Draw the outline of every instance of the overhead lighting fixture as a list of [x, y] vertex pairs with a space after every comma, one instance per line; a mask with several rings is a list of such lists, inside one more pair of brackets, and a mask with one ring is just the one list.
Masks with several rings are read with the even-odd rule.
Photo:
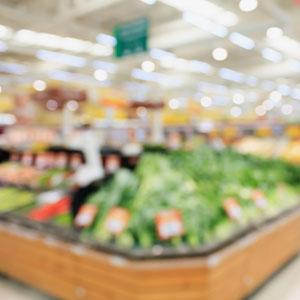
[[107, 72], [106, 72], [103, 70], [101, 69], [99, 69], [95, 71], [94, 74], [95, 79], [99, 81], [105, 81], [108, 77]]
[[266, 111], [269, 111], [273, 109], [274, 108], [274, 104], [272, 100], [268, 99], [266, 99], [262, 104], [262, 105]]
[[118, 69], [118, 68], [117, 64], [111, 63], [109, 62], [96, 60], [96, 61], [93, 62], [93, 68], [96, 69], [101, 69], [107, 72], [112, 73], [116, 73]]
[[230, 11], [223, 11], [225, 12], [221, 13], [220, 18], [217, 18], [218, 21], [223, 25], [227, 27], [231, 27], [237, 25], [239, 19], [237, 15]]
[[262, 51], [262, 56], [266, 59], [272, 62], [281, 62], [283, 58], [282, 54], [279, 52], [271, 48], [264, 48]]
[[91, 55], [96, 56], [108, 56], [112, 55], [113, 51], [113, 48], [105, 45], [96, 44], [92, 44], [91, 48], [90, 46], [87, 52]]
[[16, 123], [16, 118], [13, 114], [3, 113], [1, 114], [0, 115], [0, 124], [3, 125], [8, 125], [6, 126], [12, 125]]
[[288, 85], [284, 84], [278, 86], [278, 90], [282, 95], [287, 96], [290, 94], [291, 90], [291, 89]]
[[0, 72], [10, 73], [20, 75], [25, 74], [27, 70], [24, 65], [13, 63], [4, 62], [0, 62]]
[[218, 85], [207, 82], [200, 82], [198, 85], [198, 89], [202, 91], [207, 93], [222, 94], [226, 94], [228, 92], [228, 88], [226, 86], [222, 85]]
[[242, 109], [238, 106], [233, 106], [230, 110], [231, 115], [236, 118], [240, 116], [241, 116], [242, 112]]
[[288, 56], [300, 59], [300, 42], [287, 36], [284, 36], [279, 39], [269, 41], [269, 45], [273, 48], [284, 53]]
[[234, 94], [233, 98], [233, 102], [238, 105], [239, 105], [243, 104], [245, 100], [245, 96], [243, 94], [237, 93], [235, 94]]
[[184, 12], [183, 15], [183, 19], [189, 23], [198, 27], [201, 29], [221, 38], [226, 37], [228, 33], [228, 29], [224, 26], [220, 24], [214, 22], [208, 19], [202, 17], [196, 14], [188, 12]]
[[210, 97], [206, 96], [205, 96], [201, 98], [200, 102], [203, 107], [208, 107], [212, 105], [212, 99]]
[[151, 57], [155, 59], [162, 60], [166, 58], [176, 58], [176, 55], [173, 53], [162, 50], [160, 49], [154, 48], [152, 49], [151, 49], [149, 54], [150, 54]]
[[262, 82], [262, 88], [267, 91], [271, 91], [275, 89], [276, 85], [275, 82], [268, 80], [266, 80]]
[[4, 52], [7, 51], [8, 47], [6, 43], [1, 41], [0, 42], [0, 52]]
[[12, 36], [13, 31], [12, 30], [11, 28], [1, 25], [0, 26], [0, 39], [2, 39], [6, 40], [11, 38]]
[[153, 72], [155, 69], [155, 64], [151, 61], [144, 61], [141, 66], [143, 70], [143, 71], [148, 72]]
[[229, 38], [231, 42], [238, 46], [247, 50], [250, 50], [254, 49], [255, 45], [255, 41], [237, 32], [234, 32], [230, 34]]
[[207, 63], [201, 61], [195, 60], [193, 60], [189, 62], [189, 70], [193, 72], [197, 72], [207, 74], [212, 73], [213, 69], [211, 65]]
[[300, 72], [300, 61], [299, 61], [295, 59], [288, 59], [286, 62], [291, 69], [295, 72]]
[[246, 83], [247, 85], [252, 87], [257, 86], [258, 82], [258, 79], [254, 76], [249, 76], [248, 78], [247, 76]]
[[180, 103], [178, 99], [174, 98], [172, 98], [169, 102], [169, 104], [168, 102], [170, 108], [174, 110], [179, 108], [180, 107]]
[[266, 34], [269, 39], [274, 40], [281, 38], [283, 35], [283, 30], [281, 28], [277, 27], [272, 27], [267, 30]]
[[277, 103], [281, 101], [282, 99], [282, 94], [278, 91], [272, 91], [269, 96], [269, 97], [273, 102]]
[[296, 88], [294, 89], [293, 90], [291, 94], [291, 97], [295, 99], [300, 100], [300, 89]]
[[22, 30], [17, 31], [14, 36], [14, 39], [16, 42], [28, 45], [33, 45], [37, 44], [38, 38], [38, 34], [37, 32], [25, 29], [20, 29]]
[[290, 104], [284, 104], [281, 109], [282, 114], [287, 115], [288, 115], [292, 114], [293, 110], [293, 106]]
[[142, 2], [149, 5], [152, 5], [156, 3], [156, 0], [139, 0]]
[[77, 101], [73, 100], [69, 100], [71, 101], [68, 101], [66, 105], [67, 109], [71, 111], [75, 111], [77, 110], [79, 106]]
[[215, 60], [220, 61], [224, 61], [228, 56], [228, 51], [226, 49], [222, 48], [217, 48], [213, 50], [212, 55]]
[[47, 85], [46, 84], [43, 80], [35, 80], [33, 84], [34, 89], [38, 91], [42, 91], [46, 89]]
[[82, 57], [67, 54], [59, 52], [56, 52], [44, 50], [39, 50], [36, 55], [38, 59], [62, 64], [69, 65], [75, 67], [84, 67], [86, 64], [86, 60]]
[[230, 69], [224, 68], [223, 68], [219, 70], [219, 76], [224, 79], [239, 83], [245, 82], [244, 81], [245, 79], [245, 75], [241, 73]]
[[257, 8], [258, 4], [258, 1], [256, 0], [241, 0], [239, 4], [240, 9], [245, 12], [249, 12], [253, 11]]
[[36, 41], [39, 46], [45, 47], [53, 49], [57, 49], [62, 47], [65, 41], [62, 37], [56, 35], [45, 33], [40, 33], [39, 32], [37, 41]]
[[116, 46], [117, 41], [115, 37], [114, 36], [102, 33], [98, 34], [96, 38], [97, 42], [99, 42], [101, 44], [113, 47]]

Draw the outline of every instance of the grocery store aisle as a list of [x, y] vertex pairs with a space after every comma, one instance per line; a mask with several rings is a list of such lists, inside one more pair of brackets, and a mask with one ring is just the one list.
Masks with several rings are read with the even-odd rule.
[[[286, 266], [263, 286], [253, 295], [246, 300], [300, 300], [300, 254]], [[0, 276], [0, 299], [11, 300], [55, 300], [55, 299], [40, 292], [36, 290], [32, 289], [21, 283], [12, 280], [4, 276]]]

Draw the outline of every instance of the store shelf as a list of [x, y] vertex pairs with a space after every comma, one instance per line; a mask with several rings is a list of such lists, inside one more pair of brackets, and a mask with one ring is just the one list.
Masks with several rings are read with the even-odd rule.
[[131, 260], [120, 256], [107, 254], [87, 248], [80, 244], [75, 245], [58, 240], [51, 235], [45, 235], [23, 227], [1, 223], [0, 230], [0, 244], [6, 247], [0, 247], [0, 271], [38, 288], [50, 294], [65, 300], [81, 299], [98, 300], [110, 300], [115, 299], [128, 300], [238, 300], [249, 294], [300, 250], [300, 211], [299, 209], [279, 220], [273, 222], [242, 238], [235, 243], [211, 255], [204, 257], [183, 258], [145, 261]]

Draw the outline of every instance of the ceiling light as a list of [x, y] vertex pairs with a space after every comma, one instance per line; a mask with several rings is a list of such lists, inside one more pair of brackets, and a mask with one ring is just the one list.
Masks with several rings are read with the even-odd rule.
[[247, 76], [246, 83], [246, 84], [252, 87], [256, 86], [258, 83], [258, 79], [254, 76], [249, 76], [248, 78]]
[[97, 44], [93, 44], [88, 50], [88, 53], [94, 56], [108, 56], [112, 55], [113, 51], [113, 48], [109, 46]]
[[292, 114], [293, 110], [293, 109], [292, 105], [288, 104], [284, 104], [281, 109], [282, 114], [287, 115], [288, 115]]
[[257, 0], [241, 0], [239, 4], [240, 9], [245, 12], [250, 12], [256, 9], [258, 5], [258, 4]]
[[3, 39], [10, 39], [12, 36], [12, 29], [2, 25], [0, 25], [0, 38]]
[[291, 88], [287, 85], [283, 84], [278, 86], [278, 90], [282, 95], [287, 96], [290, 94], [291, 90]]
[[161, 60], [168, 57], [175, 58], [176, 56], [176, 55], [170, 52], [165, 51], [160, 49], [154, 48], [152, 49], [151, 49], [149, 54], [150, 54], [151, 57], [156, 59]]
[[142, 2], [149, 5], [152, 5], [156, 3], [156, 0], [139, 0]]
[[13, 115], [11, 114], [3, 113], [1, 114], [0, 115], [0, 124], [3, 125], [12, 125], [16, 123], [16, 117]]
[[265, 108], [261, 105], [260, 105], [256, 107], [255, 111], [258, 116], [263, 116], [267, 113], [266, 112]]
[[224, 61], [228, 56], [228, 51], [226, 49], [222, 48], [217, 48], [213, 50], [212, 55], [215, 60], [220, 61]]
[[230, 11], [223, 11], [225, 12], [221, 13], [220, 18], [218, 19], [222, 25], [229, 27], [237, 25], [239, 19], [237, 15]]
[[266, 80], [262, 82], [262, 88], [267, 91], [273, 91], [271, 90], [275, 89], [276, 85], [273, 81], [267, 80]]
[[12, 63], [4, 62], [0, 62], [0, 72], [4, 72], [9, 73], [16, 74], [20, 75], [25, 73], [27, 71], [24, 65]]
[[110, 73], [114, 73], [117, 72], [118, 68], [118, 66], [116, 64], [104, 61], [101, 61], [97, 60], [93, 62], [93, 68], [96, 69], [101, 69], [105, 71]]
[[37, 41], [36, 41], [39, 46], [41, 46], [54, 49], [60, 48], [63, 44], [64, 40], [62, 37], [56, 35], [45, 33], [40, 33], [39, 32]]
[[291, 69], [295, 72], [300, 72], [300, 61], [299, 61], [295, 59], [288, 59], [286, 62]]
[[155, 64], [151, 61], [144, 61], [142, 64], [141, 68], [142, 66], [142, 69], [146, 72], [153, 72], [155, 69]]
[[189, 70], [194, 72], [198, 72], [208, 74], [212, 72], [213, 70], [212, 66], [210, 64], [196, 60], [193, 60], [189, 62]]
[[239, 83], [240, 83], [244, 82], [245, 78], [245, 76], [244, 74], [230, 69], [224, 68], [223, 68], [219, 70], [219, 76], [224, 79], [232, 81]]
[[272, 40], [281, 38], [283, 35], [283, 30], [281, 28], [277, 27], [272, 27], [267, 30], [266, 34], [269, 39], [273, 39]]
[[281, 101], [282, 99], [282, 94], [278, 91], [274, 91], [270, 93], [269, 97], [273, 102], [277, 103]]
[[255, 42], [251, 39], [237, 32], [234, 32], [230, 34], [229, 38], [231, 42], [237, 45], [242, 48], [246, 49], [247, 50], [252, 50], [255, 46]]
[[75, 111], [77, 110], [79, 105], [78, 106], [78, 102], [74, 100], [69, 100], [71, 101], [68, 101], [66, 105], [67, 109], [71, 111]]
[[235, 106], [231, 108], [230, 112], [232, 116], [237, 118], [238, 117], [242, 114], [242, 109], [240, 107], [236, 106]]
[[300, 100], [300, 89], [295, 88], [295, 90], [294, 88], [291, 94], [291, 97], [295, 99]]
[[117, 41], [115, 37], [111, 35], [101, 33], [97, 35], [96, 40], [100, 43], [104, 45], [110, 46], [112, 47], [116, 46]]
[[244, 95], [239, 93], [236, 93], [233, 97], [233, 102], [238, 105], [242, 104], [243, 102], [244, 104], [245, 99]]
[[268, 111], [272, 110], [274, 108], [274, 104], [273, 104], [272, 100], [268, 99], [264, 101], [263, 104], [262, 104], [265, 110]]
[[5, 43], [1, 41], [0, 42], [0, 52], [4, 52], [7, 51], [8, 48], [6, 43]]
[[264, 48], [262, 51], [262, 56], [266, 59], [273, 62], [278, 62], [282, 61], [283, 57], [281, 53], [271, 48]]
[[45, 82], [42, 80], [35, 80], [33, 84], [34, 89], [38, 91], [42, 91], [46, 89], [46, 87], [47, 87]]
[[200, 17], [199, 15], [192, 13], [188, 12], [184, 12], [183, 15], [183, 19], [189, 23], [198, 27], [205, 31], [206, 31], [210, 33], [219, 37], [223, 37], [227, 36], [228, 32], [228, 29], [224, 26], [215, 22], [212, 21], [206, 18]]
[[105, 81], [107, 78], [108, 77], [107, 72], [103, 71], [105, 70], [99, 69], [95, 71], [94, 74], [95, 79], [99, 81]]
[[14, 36], [15, 41], [21, 43], [29, 45], [33, 45], [37, 43], [38, 39], [38, 33], [34, 31], [24, 29], [20, 29], [22, 30], [17, 31]]
[[210, 97], [206, 96], [204, 96], [200, 101], [202, 106], [204, 107], [208, 107], [212, 105], [212, 99]]
[[180, 104], [179, 100], [175, 98], [174, 98], [170, 100], [169, 103], [168, 102], [170, 108], [173, 109], [174, 109], [174, 110], [179, 108]]
[[77, 67], [82, 67], [86, 65], [86, 61], [83, 57], [71, 55], [65, 53], [49, 51], [45, 50], [39, 50], [36, 55], [40, 60], [49, 61], [53, 62], [72, 66]]

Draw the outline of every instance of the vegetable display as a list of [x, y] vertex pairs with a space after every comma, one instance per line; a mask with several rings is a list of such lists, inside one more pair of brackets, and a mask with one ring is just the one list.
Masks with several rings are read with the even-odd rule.
[[[128, 248], [150, 248], [154, 245], [162, 245], [168, 247], [177, 247], [181, 245], [187, 245], [191, 247], [197, 247], [215, 240], [227, 239], [234, 231], [260, 219], [277, 215], [282, 211], [298, 204], [298, 196], [300, 189], [300, 168], [279, 160], [262, 158], [237, 153], [229, 149], [219, 152], [204, 146], [198, 149], [191, 151], [178, 150], [168, 154], [160, 153], [144, 154], [135, 170], [131, 171], [124, 169], [119, 170], [108, 182], [89, 198], [87, 202], [98, 206], [98, 213], [91, 227], [82, 230], [82, 237], [86, 239], [92, 238], [102, 242], [113, 243]], [[123, 223], [124, 229], [118, 234], [113, 234], [106, 226], [108, 217], [116, 207], [127, 211], [130, 215], [128, 221]], [[113, 220], [112, 225], [121, 226], [122, 220]], [[230, 218], [227, 209], [232, 210], [236, 218]], [[159, 230], [166, 234], [167, 238], [160, 237]]]

